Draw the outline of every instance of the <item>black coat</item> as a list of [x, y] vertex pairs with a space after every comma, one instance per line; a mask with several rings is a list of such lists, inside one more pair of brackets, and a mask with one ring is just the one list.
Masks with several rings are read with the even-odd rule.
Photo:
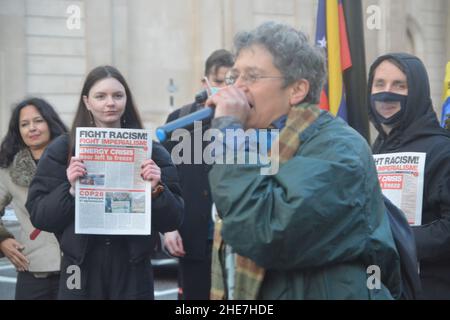
[[[182, 193], [185, 204], [184, 220], [179, 230], [179, 232], [183, 240], [183, 244], [186, 254], [184, 259], [205, 259], [208, 255], [207, 239], [208, 239], [209, 224], [211, 220], [212, 201], [208, 178], [208, 173], [211, 167], [203, 163], [199, 164], [194, 164], [194, 133], [190, 130], [191, 148], [191, 164], [178, 164], [177, 167], [182, 189]], [[194, 112], [203, 107], [202, 105], [194, 103], [176, 110], [169, 115], [166, 122], [170, 122], [188, 114]], [[163, 145], [171, 153], [175, 145], [180, 142], [167, 140]], [[211, 126], [207, 123], [203, 123], [202, 132], [196, 132], [200, 138], [204, 131]], [[202, 143], [201, 149], [202, 153], [207, 143]]]
[[413, 228], [417, 246], [417, 252], [420, 263], [420, 271], [424, 296], [426, 298], [435, 298], [450, 299], [450, 133], [440, 127], [437, 117], [432, 107], [429, 84], [425, 68], [418, 58], [404, 54], [394, 54], [381, 57], [373, 64], [369, 76], [369, 88], [371, 88], [375, 69], [384, 60], [391, 58], [399, 62], [406, 71], [408, 86], [408, 96], [406, 110], [400, 125], [392, 130], [390, 134], [386, 135], [370, 110], [371, 119], [379, 133], [373, 147], [373, 154], [404, 152], [421, 152], [426, 153], [422, 215], [422, 225]]
[[[66, 134], [55, 139], [47, 148], [40, 160], [36, 174], [30, 186], [26, 206], [31, 216], [31, 221], [36, 228], [53, 233], [57, 236], [64, 255], [72, 260], [75, 264], [80, 265], [83, 261], [86, 253], [89, 248], [90, 235], [80, 234], [75, 234], [75, 198], [69, 194], [70, 185], [66, 173], [68, 158], [69, 138]], [[183, 201], [181, 197], [181, 191], [178, 180], [176, 169], [171, 162], [169, 154], [160, 144], [153, 142], [152, 158], [161, 169], [161, 180], [165, 189], [156, 199], [152, 199], [152, 236], [141, 236], [137, 235], [125, 236], [128, 243], [130, 261], [135, 262], [145, 258], [149, 258], [154, 249], [158, 236], [158, 232], [167, 232], [177, 229], [181, 223], [183, 211]]]

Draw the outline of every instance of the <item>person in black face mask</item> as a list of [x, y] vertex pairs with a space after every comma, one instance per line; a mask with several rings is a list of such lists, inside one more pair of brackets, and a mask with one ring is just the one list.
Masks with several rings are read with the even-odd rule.
[[374, 154], [405, 152], [422, 152], [426, 154], [424, 189], [422, 212], [422, 225], [413, 227], [420, 267], [420, 276], [422, 281], [423, 299], [450, 299], [450, 141], [450, 133], [444, 129], [440, 127], [437, 116], [433, 109], [427, 72], [423, 64], [417, 57], [402, 53], [384, 55], [376, 60], [371, 67], [369, 75], [369, 93], [368, 98], [370, 119], [379, 133], [372, 148]]

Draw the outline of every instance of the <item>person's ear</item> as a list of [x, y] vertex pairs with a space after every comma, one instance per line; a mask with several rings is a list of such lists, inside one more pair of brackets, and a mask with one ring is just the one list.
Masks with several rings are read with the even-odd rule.
[[90, 108], [88, 102], [88, 97], [85, 95], [83, 95], [83, 100], [84, 104], [88, 111], [89, 110], [90, 112]]
[[310, 89], [310, 86], [309, 81], [305, 80], [306, 79], [302, 79], [297, 81], [291, 85], [290, 104], [294, 106], [299, 104], [304, 101], [304, 100], [308, 94]]

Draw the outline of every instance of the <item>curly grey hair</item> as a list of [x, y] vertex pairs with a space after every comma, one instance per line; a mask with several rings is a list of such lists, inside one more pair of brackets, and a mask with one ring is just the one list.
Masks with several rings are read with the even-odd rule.
[[302, 79], [308, 80], [310, 86], [310, 90], [304, 101], [312, 103], [318, 103], [320, 99], [320, 95], [326, 76], [326, 71], [325, 58], [323, 52], [318, 48], [313, 46], [308, 43], [308, 38], [304, 33], [284, 24], [273, 22], [265, 22], [252, 31], [248, 32], [241, 32], [237, 34], [234, 39], [235, 55], [237, 57], [241, 51], [254, 45], [261, 45], [267, 49], [273, 57], [274, 66], [280, 71], [285, 78], [284, 88], [296, 81]]

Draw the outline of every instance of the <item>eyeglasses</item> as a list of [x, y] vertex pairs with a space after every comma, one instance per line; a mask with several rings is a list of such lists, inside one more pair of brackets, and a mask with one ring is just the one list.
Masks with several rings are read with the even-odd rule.
[[265, 76], [256, 74], [251, 72], [247, 74], [245, 73], [241, 74], [236, 70], [231, 70], [226, 74], [225, 79], [225, 81], [227, 85], [231, 85], [235, 84], [239, 77], [245, 85], [250, 85], [261, 79], [285, 79], [285, 77], [281, 76]]

